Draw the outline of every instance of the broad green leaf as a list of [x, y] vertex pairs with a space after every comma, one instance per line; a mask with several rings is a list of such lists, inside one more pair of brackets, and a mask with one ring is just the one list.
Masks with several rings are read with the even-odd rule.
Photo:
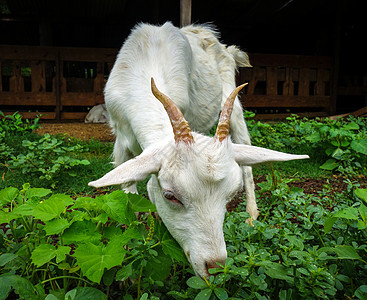
[[108, 215], [112, 219], [124, 224], [129, 223], [126, 217], [126, 212], [128, 201], [127, 195], [122, 191], [115, 191], [110, 194], [106, 194], [103, 199], [104, 201], [102, 208]]
[[52, 192], [50, 189], [38, 188], [31, 188], [27, 190], [25, 194], [25, 198], [28, 199], [28, 200], [34, 198], [32, 197], [36, 197], [40, 198], [44, 197], [48, 195]]
[[116, 239], [109, 242], [107, 246], [102, 245], [104, 244], [95, 245], [91, 243], [81, 244], [75, 251], [74, 256], [77, 260], [78, 265], [80, 266], [83, 273], [87, 278], [96, 283], [100, 283], [103, 274], [105, 269], [109, 269], [116, 266], [120, 265], [122, 263], [124, 255], [126, 252], [122, 244], [119, 240]]
[[66, 259], [66, 254], [69, 254], [71, 250], [71, 247], [67, 246], [60, 246], [56, 249], [57, 248], [53, 245], [47, 244], [41, 244], [33, 250], [31, 257], [32, 262], [37, 266], [39, 267], [51, 261], [52, 259], [56, 257], [56, 262], [58, 263]]
[[361, 216], [363, 221], [366, 222], [367, 222], [367, 207], [363, 204], [361, 204], [358, 210], [360, 215]]
[[356, 189], [355, 193], [356, 195], [367, 203], [367, 189]]
[[351, 122], [343, 126], [343, 129], [346, 130], [359, 130], [360, 128], [360, 127], [357, 123], [353, 122]]
[[5, 223], [9, 223], [11, 220], [16, 219], [20, 217], [21, 216], [17, 214], [12, 212], [5, 212], [2, 210], [0, 210], [0, 224]]
[[362, 154], [367, 155], [367, 139], [364, 139], [360, 140], [353, 140], [351, 144], [351, 148], [357, 152]]
[[328, 159], [324, 164], [320, 166], [321, 169], [330, 170], [332, 170], [338, 167], [338, 164], [336, 160], [334, 159]]
[[103, 275], [102, 280], [103, 284], [107, 285], [105, 286], [109, 286], [113, 283], [115, 276], [117, 270], [114, 267], [113, 269], [107, 270]]
[[288, 275], [288, 269], [279, 263], [269, 262], [269, 263], [265, 265], [265, 273], [272, 278], [277, 279], [285, 280], [286, 281], [293, 284], [293, 281], [294, 279]]
[[70, 254], [71, 248], [72, 247], [66, 246], [59, 246], [56, 250], [56, 262], [59, 263], [62, 261], [64, 261], [66, 259], [66, 255], [69, 254]]
[[228, 299], [228, 294], [225, 289], [222, 288], [218, 288], [218, 287], [214, 289], [214, 293], [217, 297], [218, 299], [223, 300]]
[[310, 135], [309, 135], [304, 138], [312, 143], [316, 143], [320, 141], [321, 139], [320, 133], [316, 131], [314, 132]]
[[73, 201], [70, 196], [63, 194], [54, 194], [49, 198], [41, 202], [35, 207], [33, 211], [33, 215], [34, 217], [39, 219], [44, 222], [46, 222], [50, 220], [59, 216], [69, 205], [73, 204]]
[[135, 212], [150, 212], [148, 211], [155, 212], [156, 210], [156, 208], [154, 204], [143, 196], [137, 194], [133, 194], [129, 193], [130, 194], [127, 194], [129, 201], [132, 207]]
[[334, 217], [330, 217], [327, 219], [326, 220], [324, 224], [324, 231], [326, 234], [330, 232], [333, 226], [337, 219], [337, 218], [333, 216]]
[[40, 203], [40, 199], [37, 197], [33, 197], [30, 199], [25, 203], [15, 208], [13, 211], [14, 212], [20, 215], [24, 216], [28, 216], [32, 215], [35, 207]]
[[154, 257], [153, 257], [149, 259], [145, 268], [145, 275], [148, 276], [157, 281], [163, 281], [166, 279], [170, 272], [172, 265], [172, 260], [170, 257], [166, 256], [162, 253], [158, 252], [158, 256]]
[[4, 275], [0, 275], [0, 299], [7, 299], [7, 297], [11, 291], [12, 289], [21, 299], [34, 300], [39, 300], [39, 298], [36, 294], [36, 292], [34, 286], [32, 285], [30, 281], [18, 275], [8, 274], [2, 274]]
[[122, 267], [116, 274], [116, 281], [126, 280], [128, 278], [133, 274], [133, 268], [132, 270], [133, 264], [134, 263], [131, 263], [127, 265]]
[[341, 148], [336, 148], [331, 155], [333, 158], [340, 159], [342, 156], [344, 152]]
[[58, 234], [62, 232], [71, 225], [66, 219], [54, 219], [47, 222], [43, 229], [45, 230], [47, 235], [49, 235]]
[[336, 248], [331, 248], [331, 250], [335, 252], [337, 255], [339, 259], [361, 259], [354, 247], [350, 246], [342, 245], [338, 245], [334, 247]]
[[60, 296], [59, 298], [56, 296], [52, 294], [48, 294], [44, 300], [64, 300], [64, 298], [62, 295], [62, 299]]
[[348, 207], [348, 208], [343, 209], [337, 212], [333, 217], [340, 218], [348, 219], [353, 220], [357, 220], [358, 218], [358, 210], [356, 208], [352, 207]]
[[101, 208], [104, 202], [102, 201], [103, 197], [98, 197], [94, 198], [88, 197], [81, 197], [77, 198], [73, 206], [73, 208], [77, 208], [85, 210], [89, 212], [96, 212], [98, 213], [102, 211], [102, 209]]
[[62, 236], [64, 243], [65, 244], [69, 244], [85, 242], [96, 243], [100, 241], [101, 239], [101, 234], [97, 232], [95, 232], [96, 226], [92, 221], [84, 220], [82, 221], [78, 221], [71, 224], [69, 228], [65, 229], [65, 230]]
[[202, 279], [198, 277], [195, 276], [190, 278], [186, 282], [188, 286], [195, 289], [200, 289], [207, 288], [208, 286], [206, 282]]
[[56, 250], [55, 246], [48, 244], [41, 244], [33, 250], [31, 257], [32, 262], [37, 266], [39, 267], [47, 263], [53, 259], [56, 255]]
[[101, 291], [95, 288], [89, 287], [77, 287], [72, 290], [66, 293], [65, 298], [65, 300], [107, 300], [107, 296]]
[[123, 233], [121, 237], [120, 238], [121, 243], [124, 245], [125, 245], [132, 239], [142, 240], [144, 239], [141, 233], [137, 230], [133, 228], [130, 228], [123, 232]]
[[367, 299], [367, 285], [362, 285], [356, 290], [355, 290], [354, 294], [358, 299], [365, 300]]
[[0, 191], [0, 205], [2, 206], [12, 201], [16, 198], [19, 193], [19, 190], [16, 188], [12, 187], [8, 187]]
[[182, 249], [175, 239], [173, 239], [173, 238], [163, 223], [155, 226], [159, 227], [158, 228], [158, 237], [161, 243], [163, 252], [167, 255], [178, 261], [186, 263], [187, 261], [185, 254], [184, 254]]
[[149, 293], [144, 293], [140, 298], [139, 300], [147, 300], [149, 295], [147, 294]]
[[212, 292], [212, 290], [210, 289], [205, 289], [201, 291], [194, 299], [195, 300], [206, 300], [210, 299]]
[[11, 253], [5, 253], [1, 255], [0, 256], [0, 266], [4, 266], [9, 262], [18, 257], [18, 255]]

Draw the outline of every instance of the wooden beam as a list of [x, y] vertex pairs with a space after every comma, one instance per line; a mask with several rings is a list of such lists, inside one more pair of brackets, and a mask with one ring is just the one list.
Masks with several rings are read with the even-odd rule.
[[244, 95], [239, 99], [245, 108], [253, 108], [260, 107], [267, 108], [276, 107], [280, 108], [295, 107], [310, 107], [329, 108], [330, 102], [330, 97], [326, 96], [298, 96], [276, 95]]
[[191, 24], [191, 16], [192, 4], [192, 0], [180, 0], [180, 27], [183, 27]]

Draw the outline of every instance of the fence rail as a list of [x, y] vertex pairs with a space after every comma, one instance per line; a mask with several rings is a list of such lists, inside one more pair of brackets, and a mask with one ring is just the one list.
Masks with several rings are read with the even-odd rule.
[[242, 68], [238, 77], [238, 81], [243, 82], [249, 82], [246, 90], [241, 99], [243, 106], [247, 109], [257, 112], [259, 117], [271, 119], [269, 118], [283, 117], [292, 113], [299, 113], [311, 116], [323, 116], [328, 114], [332, 108], [331, 90], [332, 90], [332, 61], [331, 57], [284, 55], [259, 54], [249, 54], [253, 68]]
[[[32, 117], [38, 112], [42, 114], [42, 118], [59, 120], [76, 119], [84, 119], [90, 107], [104, 102], [103, 91], [106, 80], [115, 60], [118, 50], [111, 49], [76, 48], [56, 47], [0, 46], [0, 109], [7, 113], [19, 111], [25, 116]], [[250, 54], [250, 58], [253, 68], [241, 68], [237, 78], [238, 82], [250, 82], [241, 99], [244, 107], [257, 113], [258, 117], [265, 118], [274, 118], [286, 116], [293, 112], [314, 116], [328, 114], [331, 108], [331, 78], [332, 60], [328, 57], [285, 55]]]

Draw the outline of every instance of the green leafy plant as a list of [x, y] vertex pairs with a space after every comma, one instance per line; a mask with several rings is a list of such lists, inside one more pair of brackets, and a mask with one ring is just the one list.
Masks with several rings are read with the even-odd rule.
[[5, 132], [8, 134], [20, 134], [24, 135], [33, 131], [38, 128], [39, 128], [39, 116], [38, 116], [32, 120], [33, 119], [23, 119], [22, 115], [20, 113], [16, 112], [12, 115], [5, 115], [1, 110], [0, 112], [0, 132]]
[[[181, 249], [172, 238], [162, 223], [153, 218], [154, 206], [146, 199], [138, 195], [126, 194], [122, 191], [117, 191], [94, 198], [80, 197], [75, 200], [64, 194], [53, 194], [50, 189], [32, 188], [27, 183], [22, 190], [10, 187], [0, 191], [0, 223], [2, 227], [0, 242], [1, 256], [0, 254], [1, 278], [8, 284], [6, 289], [2, 290], [2, 300], [12, 291], [25, 299], [31, 299], [57, 291], [65, 295], [71, 287], [86, 283], [92, 288], [103, 282], [107, 292], [115, 280], [123, 280], [129, 286], [123, 293], [137, 295], [139, 299], [145, 290], [152, 285], [163, 286], [163, 281], [170, 272], [173, 260], [187, 262]], [[135, 212], [149, 212], [147, 219], [137, 219]], [[23, 283], [28, 286], [26, 295], [18, 288]]]
[[25, 151], [17, 155], [11, 155], [11, 159], [7, 162], [10, 168], [20, 170], [22, 174], [33, 174], [38, 175], [40, 179], [44, 179], [49, 181], [53, 181], [57, 175], [66, 169], [69, 176], [77, 176], [71, 169], [76, 166], [81, 165], [88, 165], [91, 163], [85, 159], [80, 160], [74, 157], [75, 155], [84, 151], [83, 147], [79, 145], [71, 146], [65, 145], [64, 141], [55, 137], [51, 137], [49, 134], [45, 134], [45, 136], [36, 141], [24, 140], [22, 141], [22, 145]]

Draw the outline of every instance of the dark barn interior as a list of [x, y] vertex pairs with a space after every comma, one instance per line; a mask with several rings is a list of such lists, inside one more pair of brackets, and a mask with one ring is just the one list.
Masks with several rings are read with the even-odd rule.
[[[248, 81], [249, 85], [242, 100], [244, 106], [266, 119], [281, 117], [294, 113], [304, 114], [312, 117], [364, 111], [367, 104], [367, 82], [366, 61], [362, 44], [367, 29], [362, 1], [327, 0], [193, 0], [191, 4], [191, 23], [213, 23], [221, 34], [221, 42], [237, 45], [249, 53], [254, 68], [241, 69], [237, 81]], [[180, 1], [157, 0], [147, 1], [103, 0], [54, 1], [38, 0], [0, 0], [0, 110], [7, 112], [20, 111], [29, 116], [40, 111], [45, 119], [83, 119], [91, 106], [103, 102], [103, 87], [118, 50], [134, 25], [140, 22], [161, 24], [168, 20], [180, 27]]]

